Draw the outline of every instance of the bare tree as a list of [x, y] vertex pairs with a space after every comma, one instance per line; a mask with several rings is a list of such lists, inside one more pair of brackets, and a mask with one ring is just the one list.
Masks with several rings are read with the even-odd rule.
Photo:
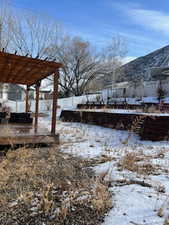
[[11, 28], [13, 23], [12, 12], [11, 7], [10, 9], [9, 3], [8, 1], [0, 0], [1, 5], [0, 10], [0, 50], [6, 51], [10, 48], [11, 40]]
[[104, 72], [105, 76], [104, 75], [105, 82], [116, 83], [117, 75], [121, 74], [122, 73], [122, 69], [121, 67], [123, 63], [123, 60], [127, 53], [127, 43], [125, 39], [121, 36], [117, 35], [113, 37], [112, 38], [111, 40], [103, 50], [102, 53], [102, 64], [104, 68]]
[[52, 21], [47, 18], [41, 18], [43, 17], [26, 12], [23, 13], [18, 15], [15, 14], [14, 19], [15, 23], [12, 23], [11, 29], [12, 35], [12, 45], [14, 50], [18, 52], [18, 54], [23, 55], [27, 55], [31, 57], [43, 59], [47, 57], [46, 54], [46, 49], [50, 47], [52, 45], [57, 44], [57, 40], [59, 35], [61, 35], [59, 33], [61, 30], [59, 24], [54, 21]]
[[[10, 51], [11, 43], [11, 28], [13, 23], [12, 12], [12, 11], [9, 5], [9, 1], [7, 0], [0, 0], [0, 51]], [[2, 96], [3, 89], [5, 86], [5, 84], [1, 83], [0, 84], [0, 91]]]
[[56, 57], [56, 59], [64, 65], [61, 75], [60, 80], [60, 85], [61, 91], [66, 97], [69, 96], [73, 95], [77, 96], [82, 95], [85, 91], [88, 85], [97, 75], [101, 73], [100, 68], [100, 63], [99, 59], [96, 54], [92, 52], [92, 49], [90, 43], [85, 41], [78, 37], [76, 37], [72, 38], [67, 36], [61, 42], [59, 46], [53, 46], [52, 48], [48, 49], [48, 53], [49, 57], [53, 58]]
[[35, 58], [39, 58], [43, 59], [46, 58], [46, 49], [55, 44], [56, 46], [59, 36], [61, 36], [61, 26], [57, 22], [52, 20], [47, 17], [40, 15], [34, 14], [25, 10], [20, 10], [11, 6], [10, 0], [0, 0], [0, 49], [9, 52], [14, 52], [20, 55], [25, 55], [30, 56]]
[[167, 93], [165, 89], [163, 88], [162, 83], [162, 79], [161, 81], [160, 79], [159, 84], [156, 91], [157, 95], [157, 100], [158, 98], [159, 103], [165, 98]]
[[[116, 38], [113, 38], [111, 43], [99, 53], [94, 50], [89, 42], [85, 41], [78, 37], [72, 38], [68, 36], [63, 39], [59, 45], [53, 47], [48, 49], [48, 53], [49, 57], [54, 58], [54, 57], [64, 65], [62, 72], [60, 81], [60, 85], [61, 91], [65, 97], [72, 95], [82, 95], [91, 88], [93, 82], [95, 91], [101, 88], [100, 83], [104, 83], [103, 80], [113, 76], [114, 71], [121, 65], [121, 60], [125, 53], [125, 47], [120, 37]], [[98, 86], [98, 89], [95, 87]]]

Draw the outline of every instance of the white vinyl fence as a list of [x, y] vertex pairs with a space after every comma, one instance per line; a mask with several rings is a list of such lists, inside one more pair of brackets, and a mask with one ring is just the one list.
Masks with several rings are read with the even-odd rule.
[[[60, 109], [75, 109], [77, 106], [77, 104], [86, 103], [88, 99], [88, 101], [95, 101], [98, 94], [93, 94], [95, 95], [88, 95], [87, 98], [84, 94], [84, 96], [73, 97], [58, 99], [58, 104], [60, 107]], [[4, 103], [5, 105], [10, 107], [12, 112], [24, 112], [25, 110], [25, 102], [23, 101], [9, 101]], [[40, 100], [39, 103], [39, 111], [42, 112], [47, 112], [51, 111], [52, 107], [52, 100]], [[30, 103], [31, 111], [34, 112], [35, 110], [35, 100], [30, 100], [29, 103]]]

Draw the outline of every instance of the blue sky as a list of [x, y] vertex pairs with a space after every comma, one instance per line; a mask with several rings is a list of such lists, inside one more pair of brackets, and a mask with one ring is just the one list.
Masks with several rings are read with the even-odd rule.
[[67, 31], [75, 35], [81, 36], [90, 41], [98, 48], [102, 47], [106, 43], [110, 41], [112, 36], [116, 35], [120, 35], [124, 36], [128, 44], [128, 57], [136, 57], [144, 55], [159, 48], [169, 44], [169, 0], [94, 0], [23, 0], [12, 0], [12, 4], [17, 7], [31, 10], [34, 12], [44, 13], [48, 15], [62, 23]]

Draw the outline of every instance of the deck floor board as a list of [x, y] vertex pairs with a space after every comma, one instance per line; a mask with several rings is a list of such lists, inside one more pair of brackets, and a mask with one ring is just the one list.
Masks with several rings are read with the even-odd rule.
[[58, 134], [54, 135], [51, 134], [47, 128], [39, 127], [38, 128], [36, 132], [35, 129], [33, 125], [27, 124], [0, 124], [0, 146], [3, 145], [11, 145], [24, 144], [22, 145], [29, 144], [58, 144], [59, 142], [59, 136]]

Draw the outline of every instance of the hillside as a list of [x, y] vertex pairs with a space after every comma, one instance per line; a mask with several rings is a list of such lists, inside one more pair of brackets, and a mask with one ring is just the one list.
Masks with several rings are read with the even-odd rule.
[[141, 77], [145, 80], [152, 80], [152, 78], [150, 74], [150, 69], [153, 67], [158, 67], [162, 66], [163, 67], [167, 67], [169, 64], [169, 45], [166, 46], [151, 53], [145, 56], [141, 57], [138, 58], [124, 65], [120, 68], [119, 75], [117, 76], [117, 80], [118, 82], [131, 80], [131, 78], [136, 77]]

